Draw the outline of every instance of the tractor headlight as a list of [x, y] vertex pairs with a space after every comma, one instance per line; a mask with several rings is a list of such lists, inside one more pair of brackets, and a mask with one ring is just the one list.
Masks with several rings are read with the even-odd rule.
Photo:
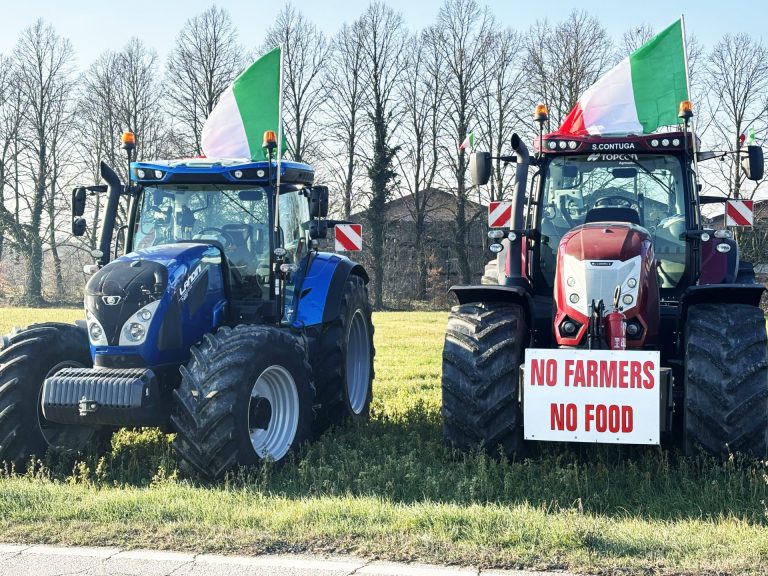
[[126, 335], [129, 340], [136, 342], [143, 341], [146, 335], [146, 330], [144, 327], [144, 325], [136, 322], [131, 322], [126, 331]]
[[103, 329], [98, 322], [93, 322], [89, 328], [89, 334], [92, 341], [100, 341], [104, 334]]
[[100, 323], [92, 313], [86, 309], [86, 320], [88, 336], [90, 344], [94, 346], [107, 346], [108, 342], [103, 328]]
[[146, 339], [150, 326], [161, 300], [157, 300], [146, 305], [139, 310], [125, 322], [120, 333], [119, 345], [124, 346], [133, 346], [142, 344]]
[[636, 278], [632, 277], [627, 282], [627, 286], [628, 284], [629, 288], [634, 288], [637, 286], [637, 282]]

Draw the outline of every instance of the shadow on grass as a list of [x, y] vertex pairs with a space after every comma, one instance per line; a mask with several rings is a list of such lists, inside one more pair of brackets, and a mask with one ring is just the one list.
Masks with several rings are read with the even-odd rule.
[[[734, 457], [724, 462], [706, 457], [685, 458], [660, 448], [593, 445], [536, 444], [531, 457], [521, 461], [494, 460], [481, 453], [459, 454], [442, 444], [439, 413], [417, 401], [404, 413], [386, 416], [378, 413], [370, 422], [333, 429], [302, 449], [298, 456], [281, 465], [268, 465], [232, 474], [226, 481], [227, 489], [247, 488], [285, 497], [364, 496], [405, 504], [424, 502], [509, 505], [525, 503], [543, 510], [571, 510], [602, 515], [675, 520], [726, 517], [735, 517], [754, 524], [768, 525], [768, 462], [756, 462]], [[158, 480], [175, 479], [176, 458], [171, 449], [169, 437], [156, 430], [117, 432], [111, 453], [101, 458], [93, 454], [76, 466], [71, 457], [47, 457], [44, 466], [53, 477], [112, 485], [146, 485]]]

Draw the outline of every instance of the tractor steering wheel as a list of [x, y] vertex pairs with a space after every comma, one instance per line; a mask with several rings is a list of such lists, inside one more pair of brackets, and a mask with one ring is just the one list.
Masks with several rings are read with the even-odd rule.
[[[218, 241], [226, 248], [228, 248], [236, 245], [236, 242], [232, 235], [220, 228], [216, 227], [206, 227], [201, 230], [195, 235], [195, 239], [205, 239], [201, 238], [206, 232], [211, 231], [215, 232], [220, 238], [214, 238]], [[225, 240], [222, 243], [221, 239]]]
[[596, 200], [593, 207], [599, 207], [604, 204], [612, 206], [631, 208], [635, 207], [639, 208], [639, 201], [633, 200], [624, 195], [612, 194], [613, 195], [604, 196]]

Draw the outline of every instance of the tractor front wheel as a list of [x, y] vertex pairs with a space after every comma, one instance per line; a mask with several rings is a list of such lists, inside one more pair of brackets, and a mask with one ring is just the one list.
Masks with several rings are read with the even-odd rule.
[[72, 367], [88, 367], [92, 365], [86, 330], [75, 325], [56, 323], [45, 323], [30, 326], [2, 338], [3, 344], [0, 354], [0, 462], [23, 464], [32, 455], [42, 458], [49, 448], [66, 451], [76, 451], [85, 448], [96, 435], [96, 428], [85, 426], [63, 425], [48, 421], [43, 415], [41, 405], [42, 391], [44, 380], [62, 369]]
[[442, 407], [444, 436], [448, 444], [458, 449], [466, 451], [479, 447], [492, 454], [510, 457], [521, 454], [523, 448], [522, 415], [519, 403], [519, 369], [525, 345], [529, 338], [524, 309], [519, 304], [473, 303], [454, 307], [450, 315], [444, 344], [442, 370]]
[[700, 304], [691, 306], [688, 312], [685, 333], [685, 443], [688, 454], [700, 448], [713, 455], [721, 456], [731, 452], [741, 452], [763, 459], [768, 453], [768, 341], [764, 315], [758, 307], [740, 304]]
[[182, 380], [178, 389], [174, 391], [174, 408], [171, 421], [177, 435], [174, 445], [185, 466], [205, 478], [216, 479], [237, 465], [250, 466], [266, 460], [279, 462], [310, 437], [313, 417], [314, 388], [305, 350], [298, 339], [287, 331], [268, 326], [241, 325], [234, 328], [223, 327], [214, 334], [207, 334], [201, 343], [191, 349], [192, 358], [187, 365], [181, 367]]

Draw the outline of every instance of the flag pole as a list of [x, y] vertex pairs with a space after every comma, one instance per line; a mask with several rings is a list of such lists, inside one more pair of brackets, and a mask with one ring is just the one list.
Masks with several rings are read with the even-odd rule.
[[[692, 93], [689, 71], [688, 53], [685, 26], [684, 14], [680, 13], [683, 47], [685, 68], [686, 80], [689, 101], [693, 102], [694, 100]], [[696, 186], [695, 195], [697, 206], [698, 204], [698, 181], [699, 177], [698, 170], [698, 147], [696, 133], [696, 120], [695, 116], [691, 120], [692, 146], [693, 152], [694, 174], [694, 182]]]
[[282, 149], [283, 131], [282, 118], [283, 96], [282, 84], [283, 72], [283, 44], [279, 44], [280, 54], [279, 85], [278, 112], [277, 152], [277, 168], [275, 198], [275, 231], [276, 237], [279, 241], [280, 235], [279, 201], [281, 178], [281, 165]]

